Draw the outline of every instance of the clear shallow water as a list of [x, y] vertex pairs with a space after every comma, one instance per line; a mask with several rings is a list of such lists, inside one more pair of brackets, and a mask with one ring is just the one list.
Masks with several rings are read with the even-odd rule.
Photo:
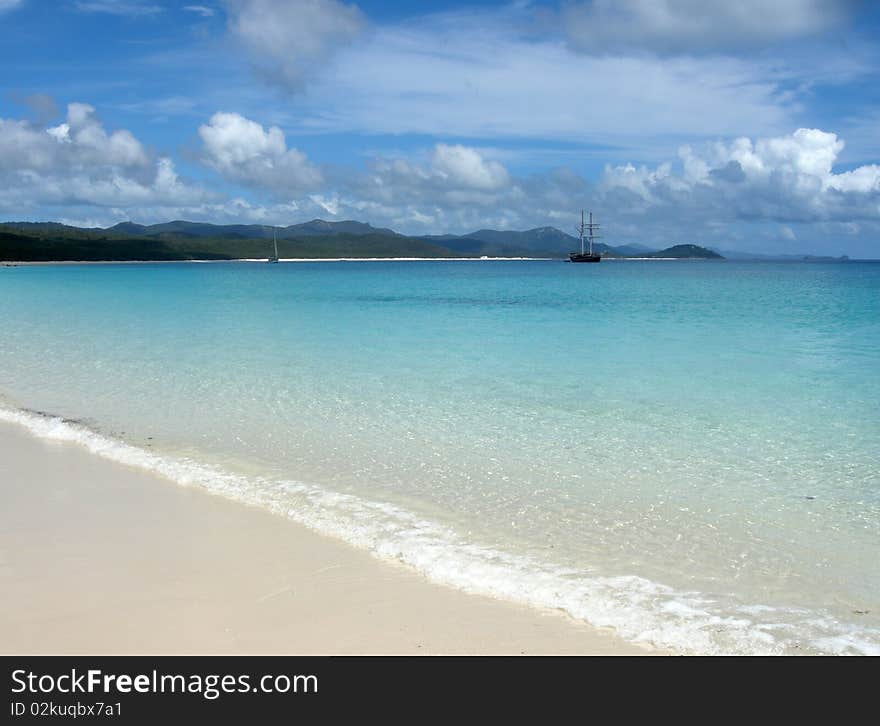
[[[389, 557], [401, 558], [440, 582], [558, 608], [629, 637], [680, 650], [704, 652], [880, 652], [880, 264], [612, 262], [593, 268], [553, 262], [363, 262], [359, 263], [107, 265], [0, 268], [0, 389], [7, 398], [6, 414], [44, 435], [74, 438], [98, 451], [283, 513]], [[73, 425], [15, 411], [16, 406], [77, 420]]]

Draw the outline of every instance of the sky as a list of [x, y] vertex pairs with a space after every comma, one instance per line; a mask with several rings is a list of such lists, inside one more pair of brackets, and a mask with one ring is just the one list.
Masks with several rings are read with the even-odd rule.
[[102, 228], [127, 219], [146, 224], [177, 219], [223, 223], [293, 224], [314, 219], [354, 219], [412, 234], [465, 233], [482, 228], [525, 229], [550, 225], [571, 233], [585, 208], [603, 222], [608, 244], [700, 244], [724, 250], [880, 257], [880, 3], [852, 0], [573, 0], [537, 2], [352, 2], [319, 0], [0, 0], [0, 221], [55, 221]]

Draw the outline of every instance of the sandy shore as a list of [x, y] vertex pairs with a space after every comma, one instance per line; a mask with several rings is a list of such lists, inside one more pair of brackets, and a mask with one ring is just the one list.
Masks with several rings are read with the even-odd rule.
[[[77, 265], [120, 265], [193, 264], [222, 264], [246, 262], [253, 263], [268, 263], [267, 258], [237, 258], [231, 259], [147, 260], [90, 260], [78, 261], [74, 260], [62, 261], [16, 261], [0, 260], [0, 266], [7, 267], [30, 266]], [[442, 261], [446, 262], [467, 261], [562, 261], [563, 258], [535, 257], [484, 257], [344, 257], [324, 258], [279, 258], [280, 263], [297, 262], [432, 262]]]
[[0, 422], [0, 653], [557, 653], [626, 654], [647, 652], [610, 634], [596, 630], [554, 611], [544, 612], [435, 585], [403, 566], [387, 563], [272, 514], [180, 486], [152, 474], [96, 457], [75, 444], [42, 441], [13, 424]]

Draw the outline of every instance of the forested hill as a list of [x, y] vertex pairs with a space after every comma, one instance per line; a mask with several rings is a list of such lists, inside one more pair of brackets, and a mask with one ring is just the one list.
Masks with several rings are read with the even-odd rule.
[[[580, 244], [575, 238], [551, 227], [522, 231], [482, 230], [466, 235], [409, 236], [356, 221], [330, 222], [316, 219], [305, 223], [283, 227], [259, 225], [220, 225], [179, 221], [146, 226], [127, 221], [108, 228], [82, 228], [51, 222], [13, 222], [0, 224], [0, 261], [148, 261], [258, 259], [268, 257], [273, 251], [272, 238], [277, 237], [279, 256], [283, 258], [367, 258], [418, 257], [433, 258], [456, 257], [541, 257], [564, 258]], [[677, 245], [660, 251], [637, 244], [614, 246], [599, 244], [594, 249], [609, 257], [672, 257], [721, 258], [716, 252], [694, 245]]]

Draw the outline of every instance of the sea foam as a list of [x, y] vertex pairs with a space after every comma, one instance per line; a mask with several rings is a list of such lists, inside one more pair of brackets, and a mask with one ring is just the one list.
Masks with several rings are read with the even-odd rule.
[[42, 413], [0, 406], [0, 420], [20, 425], [39, 438], [76, 444], [110, 461], [147, 470], [183, 486], [196, 487], [213, 494], [267, 510], [371, 552], [374, 556], [409, 566], [432, 581], [469, 592], [508, 600], [543, 609], [556, 609], [598, 628], [610, 629], [626, 640], [680, 653], [719, 654], [774, 654], [798, 652], [880, 655], [880, 638], [875, 631], [847, 624], [815, 612], [752, 604], [725, 613], [714, 598], [696, 592], [682, 592], [635, 575], [608, 576], [565, 568], [469, 542], [452, 529], [421, 518], [398, 506], [333, 491], [302, 482], [236, 474], [190, 458], [165, 456], [110, 437], [78, 423]]

